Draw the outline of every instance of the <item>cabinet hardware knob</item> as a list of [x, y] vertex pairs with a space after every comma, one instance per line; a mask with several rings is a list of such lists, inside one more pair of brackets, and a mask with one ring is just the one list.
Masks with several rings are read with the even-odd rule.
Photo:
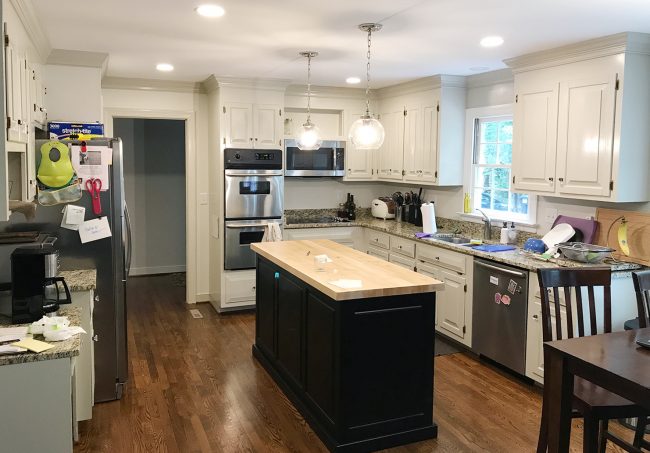
[[93, 299], [96, 303], [100, 301], [100, 299], [98, 295], [95, 295]]
[[255, 141], [258, 141], [258, 138], [255, 138]]
[[538, 315], [534, 315], [531, 317], [535, 320], [538, 320], [539, 318], [539, 316]]
[[440, 258], [439, 257], [435, 257], [436, 260], [440, 260]]
[[561, 182], [564, 182], [564, 178], [559, 178], [557, 179]]
[[554, 179], [553, 177], [549, 177], [548, 180], [552, 182]]
[[95, 342], [96, 342], [100, 339], [98, 339], [98, 335], [96, 334], [92, 336], [92, 340]]
[[255, 291], [256, 287], [254, 286], [253, 285], [252, 290]]
[[254, 139], [252, 137], [248, 140], [252, 141]]

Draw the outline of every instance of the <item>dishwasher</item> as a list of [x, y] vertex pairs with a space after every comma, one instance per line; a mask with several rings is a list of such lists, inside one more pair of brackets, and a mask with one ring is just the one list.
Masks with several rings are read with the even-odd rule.
[[528, 272], [517, 268], [492, 261], [475, 258], [474, 262], [473, 321], [473, 338], [472, 345], [475, 352], [492, 360], [520, 374], [525, 374], [526, 339], [528, 295]]

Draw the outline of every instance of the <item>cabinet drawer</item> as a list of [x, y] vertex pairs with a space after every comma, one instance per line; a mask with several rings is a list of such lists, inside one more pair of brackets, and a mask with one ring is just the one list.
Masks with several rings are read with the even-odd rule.
[[390, 237], [388, 234], [380, 232], [369, 230], [367, 236], [368, 240], [368, 244], [374, 246], [389, 250], [390, 246]]
[[368, 249], [367, 254], [380, 258], [384, 260], [389, 261], [389, 252], [386, 250], [381, 249], [376, 247], [368, 247]]
[[415, 270], [415, 260], [408, 258], [398, 254], [392, 253], [389, 256], [389, 262], [393, 263], [400, 266], [410, 270]]
[[398, 237], [392, 236], [390, 239], [390, 246], [391, 252], [399, 253], [399, 254], [413, 258], [415, 258], [415, 242], [411, 241]]
[[462, 274], [466, 273], [467, 260], [467, 256], [460, 253], [450, 251], [434, 246], [430, 246], [418, 245], [416, 252], [417, 252], [417, 259], [422, 262], [434, 264], [445, 268], [453, 270]]
[[244, 270], [246, 271], [224, 272], [224, 299], [221, 303], [222, 307], [227, 307], [239, 305], [251, 305], [255, 303], [256, 283], [255, 270]]

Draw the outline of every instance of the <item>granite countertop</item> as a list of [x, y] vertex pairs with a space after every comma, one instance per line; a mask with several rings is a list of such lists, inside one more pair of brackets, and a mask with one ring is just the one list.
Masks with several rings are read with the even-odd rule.
[[[81, 339], [82, 333], [71, 337], [70, 339], [58, 342], [50, 342], [56, 346], [41, 353], [27, 352], [14, 354], [0, 355], [0, 366], [26, 363], [65, 358], [74, 357], [80, 355]], [[81, 311], [81, 307], [72, 307], [68, 306], [59, 309], [59, 316], [67, 316], [70, 321], [71, 326], [80, 326]], [[0, 327], [7, 327], [11, 326], [11, 318], [0, 315]], [[43, 335], [35, 335], [34, 338], [40, 340], [44, 340]]]
[[59, 276], [64, 278], [71, 292], [79, 292], [92, 290], [96, 289], [96, 269], [84, 269], [80, 270], [60, 271]]
[[[364, 227], [398, 236], [420, 243], [427, 244], [510, 265], [535, 272], [538, 268], [565, 267], [595, 267], [609, 265], [614, 273], [612, 278], [624, 278], [629, 276], [629, 271], [641, 268], [639, 264], [619, 262], [605, 262], [601, 264], [588, 264], [565, 259], [552, 259], [546, 262], [519, 247], [515, 250], [499, 252], [483, 252], [470, 247], [429, 238], [417, 239], [414, 234], [422, 231], [422, 227], [416, 226], [406, 222], [378, 219], [365, 214], [358, 216], [356, 220], [351, 222], [329, 223], [301, 223], [301, 216], [294, 212], [292, 217], [288, 216], [284, 229], [310, 228], [351, 227]], [[449, 219], [440, 219], [438, 233], [450, 233], [460, 230], [462, 234], [471, 238], [480, 238], [481, 224], [472, 224], [468, 232], [466, 224], [469, 222], [456, 221]], [[530, 235], [520, 232], [519, 245]]]

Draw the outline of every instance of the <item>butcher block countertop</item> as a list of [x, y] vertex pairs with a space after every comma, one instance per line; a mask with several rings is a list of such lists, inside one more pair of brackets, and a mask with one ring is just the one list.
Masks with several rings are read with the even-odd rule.
[[[297, 241], [267, 242], [250, 244], [252, 250], [331, 298], [338, 301], [388, 296], [424, 293], [438, 291], [444, 289], [444, 283], [350, 248], [329, 240], [301, 240]], [[346, 289], [329, 283], [339, 279], [361, 281], [363, 287]], [[318, 255], [327, 255], [333, 262], [318, 265], [313, 258]]]

